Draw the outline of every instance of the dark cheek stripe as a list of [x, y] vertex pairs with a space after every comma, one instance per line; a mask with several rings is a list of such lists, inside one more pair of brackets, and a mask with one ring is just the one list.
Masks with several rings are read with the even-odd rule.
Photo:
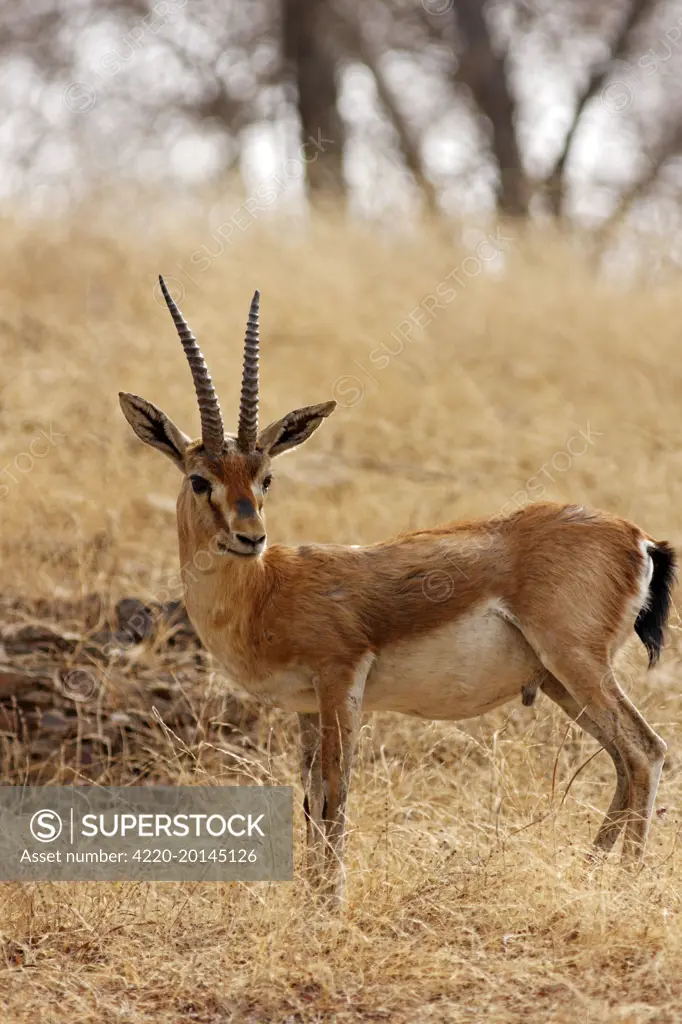
[[220, 511], [213, 503], [212, 499], [209, 495], [209, 505], [214, 519], [217, 525], [221, 529], [226, 529], [226, 524]]

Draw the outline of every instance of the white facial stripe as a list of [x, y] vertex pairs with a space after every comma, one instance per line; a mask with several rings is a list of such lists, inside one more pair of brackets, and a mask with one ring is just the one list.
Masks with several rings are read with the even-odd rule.
[[224, 483], [212, 483], [212, 496], [216, 504], [224, 506], [227, 500], [227, 490]]

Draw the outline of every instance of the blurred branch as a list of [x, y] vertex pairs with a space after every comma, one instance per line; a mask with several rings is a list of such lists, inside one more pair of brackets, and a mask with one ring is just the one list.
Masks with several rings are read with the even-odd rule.
[[565, 137], [563, 146], [551, 170], [544, 180], [542, 187], [547, 197], [550, 211], [554, 217], [561, 217], [564, 211], [567, 187], [565, 170], [570, 154], [585, 108], [601, 90], [612, 71], [616, 62], [623, 59], [629, 50], [632, 37], [650, 12], [655, 6], [658, 0], [632, 0], [624, 14], [610, 48], [609, 56], [594, 66], [578, 98], [573, 118]]
[[595, 234], [596, 256], [600, 257], [617, 230], [627, 217], [635, 203], [647, 195], [659, 179], [662, 171], [669, 160], [682, 153], [682, 123], [678, 123], [658, 149], [655, 155], [651, 158], [646, 172], [621, 194], [613, 211], [599, 227]]
[[400, 110], [381, 64], [381, 56], [377, 47], [372, 43], [354, 15], [337, 4], [336, 15], [343, 27], [346, 45], [351, 53], [370, 70], [375, 81], [378, 98], [396, 134], [403, 159], [406, 166], [423, 195], [428, 211], [435, 214], [440, 213], [436, 189], [425, 173], [418, 139], [416, 139], [406, 119]]

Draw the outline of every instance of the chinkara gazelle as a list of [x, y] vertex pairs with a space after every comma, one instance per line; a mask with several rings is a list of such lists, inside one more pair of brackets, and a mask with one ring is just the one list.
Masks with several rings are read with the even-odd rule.
[[445, 524], [367, 546], [267, 546], [262, 504], [272, 481], [272, 460], [306, 441], [336, 406], [334, 400], [296, 410], [258, 431], [259, 293], [255, 292], [248, 318], [237, 434], [226, 433], [219, 405], [201, 350], [161, 278], [160, 284], [191, 368], [201, 419], [201, 439], [192, 441], [155, 405], [131, 394], [119, 394], [123, 412], [138, 437], [170, 458], [184, 476], [176, 508], [186, 609], [204, 644], [237, 683], [261, 701], [299, 714], [309, 866], [327, 894], [340, 894], [345, 812], [353, 754], [363, 711], [390, 710], [427, 719], [459, 720], [474, 717], [520, 696], [529, 704], [539, 688], [608, 751], [616, 770], [616, 791], [595, 840], [596, 849], [609, 852], [624, 827], [624, 856], [631, 861], [642, 856], [666, 747], [621, 689], [612, 669], [614, 656], [635, 630], [654, 664], [662, 647], [676, 565], [674, 551], [625, 519], [576, 505], [532, 504], [508, 516]]

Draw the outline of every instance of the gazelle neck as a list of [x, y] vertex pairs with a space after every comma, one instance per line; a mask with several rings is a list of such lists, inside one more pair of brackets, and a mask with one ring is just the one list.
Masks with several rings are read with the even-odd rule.
[[198, 531], [195, 524], [187, 513], [185, 503], [179, 499], [177, 522], [181, 573], [187, 610], [196, 627], [201, 633], [203, 620], [209, 619], [213, 623], [220, 621], [227, 624], [236, 618], [243, 619], [262, 595], [266, 585], [266, 568], [263, 556], [253, 557], [242, 557], [224, 554], [218, 551], [214, 540]]

